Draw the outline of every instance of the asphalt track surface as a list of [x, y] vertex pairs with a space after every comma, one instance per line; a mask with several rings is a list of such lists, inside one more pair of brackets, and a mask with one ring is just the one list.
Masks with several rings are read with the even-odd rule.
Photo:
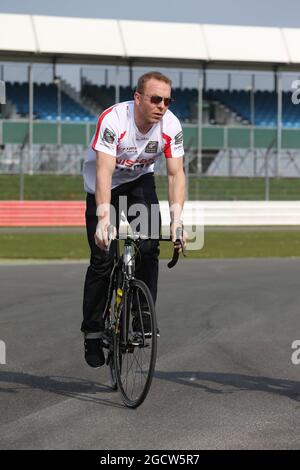
[[81, 320], [82, 284], [87, 263], [16, 265], [0, 265], [0, 339], [6, 342], [7, 364], [0, 366], [0, 449], [262, 449], [298, 449], [300, 439], [300, 366], [292, 363], [292, 342], [300, 337], [300, 274], [300, 259], [255, 259], [250, 260], [184, 260], [170, 272], [165, 262], [161, 262], [158, 304], [157, 308], [161, 334], [155, 376], [149, 395], [143, 405], [134, 411], [124, 407], [118, 394], [109, 390], [107, 368], [92, 370], [84, 363], [82, 339], [79, 329]]

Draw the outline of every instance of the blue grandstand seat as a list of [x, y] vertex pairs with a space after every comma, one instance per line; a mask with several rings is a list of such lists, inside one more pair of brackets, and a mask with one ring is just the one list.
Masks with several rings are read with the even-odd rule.
[[[34, 107], [33, 111], [36, 118], [39, 119], [54, 120], [58, 119], [58, 94], [56, 85], [52, 84], [34, 84]], [[28, 83], [12, 83], [8, 82], [6, 87], [7, 93], [7, 100], [13, 103], [16, 107], [17, 113], [24, 117], [29, 114], [29, 90]], [[74, 101], [62, 91], [61, 94], [61, 113], [62, 120], [69, 120], [71, 113], [83, 121], [93, 121], [95, 118], [78, 103]]]
[[[251, 107], [250, 102], [251, 98], [250, 91], [238, 90], [240, 91], [234, 90], [230, 91], [226, 90], [208, 90], [205, 94], [206, 99], [213, 101], [217, 101], [224, 105], [246, 122], [251, 124]], [[275, 127], [277, 126], [277, 96], [275, 92], [257, 90], [255, 93], [254, 99], [255, 107], [255, 121], [253, 124], [260, 126]], [[284, 92], [283, 95], [283, 120], [282, 118], [283, 127], [300, 127], [300, 113], [296, 106], [292, 103], [291, 96], [291, 92]]]

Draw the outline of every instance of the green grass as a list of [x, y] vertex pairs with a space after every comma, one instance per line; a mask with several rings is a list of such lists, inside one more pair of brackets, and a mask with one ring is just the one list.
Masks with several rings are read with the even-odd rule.
[[[191, 177], [189, 183], [189, 195], [192, 200], [265, 200], [265, 182], [263, 178], [234, 178], [212, 177], [197, 178]], [[270, 192], [269, 196], [270, 200], [300, 200], [300, 178], [289, 178], [275, 179], [270, 179]]]
[[[265, 183], [263, 178], [246, 178], [202, 177], [203, 178], [189, 177], [189, 200], [263, 200], [265, 197]], [[81, 176], [51, 175], [25, 175], [24, 180], [24, 200], [82, 200], [86, 197], [83, 188], [83, 181]], [[300, 200], [300, 178], [284, 178], [280, 179], [270, 179], [270, 200]], [[0, 175], [0, 200], [18, 200], [20, 196], [19, 186], [20, 180], [18, 175]], [[160, 200], [167, 200], [167, 182], [166, 177], [161, 176], [157, 176], [156, 181], [158, 196]]]
[[[233, 258], [276, 257], [300, 257], [300, 231], [296, 230], [290, 231], [285, 230], [271, 231], [223, 231], [206, 231], [204, 247], [201, 251], [188, 251], [188, 258]], [[84, 259], [90, 257], [85, 233], [52, 233], [48, 234], [42, 233], [37, 234], [19, 233], [7, 234], [1, 233], [0, 238], [0, 258], [5, 259]], [[163, 242], [161, 246], [161, 258], [171, 258], [172, 250], [171, 244]]]
[[[82, 200], [86, 197], [83, 188], [83, 180], [81, 176], [57, 175], [24, 175], [24, 200]], [[0, 175], [0, 200], [19, 200], [20, 196], [20, 179], [18, 175]]]

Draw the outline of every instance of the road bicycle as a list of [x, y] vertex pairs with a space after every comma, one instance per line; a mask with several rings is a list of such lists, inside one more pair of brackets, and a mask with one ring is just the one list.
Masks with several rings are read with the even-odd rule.
[[[157, 351], [157, 341], [158, 333], [155, 308], [151, 293], [147, 285], [142, 281], [135, 278], [135, 266], [138, 261], [140, 244], [151, 239], [138, 233], [134, 233], [122, 238], [117, 237], [110, 242], [114, 260], [113, 268], [111, 273], [106, 304], [103, 317], [105, 327], [102, 337], [102, 346], [106, 352], [106, 363], [109, 367], [111, 386], [113, 390], [118, 390], [126, 407], [135, 408], [142, 404], [148, 394], [154, 373]], [[172, 260], [167, 264], [170, 269], [175, 266], [179, 257], [179, 250], [174, 248]], [[176, 230], [176, 242], [181, 246], [183, 255], [186, 257], [181, 239], [180, 229]], [[158, 237], [160, 241], [171, 241], [171, 238]], [[124, 246], [122, 255], [120, 240], [124, 240]], [[114, 228], [109, 227], [110, 239]]]

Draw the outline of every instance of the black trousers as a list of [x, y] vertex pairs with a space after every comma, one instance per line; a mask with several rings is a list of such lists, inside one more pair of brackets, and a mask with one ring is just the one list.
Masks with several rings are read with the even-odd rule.
[[[113, 255], [102, 250], [95, 244], [94, 237], [98, 220], [96, 213], [96, 203], [94, 194], [87, 194], [86, 201], [86, 230], [91, 253], [90, 262], [85, 279], [83, 301], [83, 320], [80, 331], [87, 332], [97, 332], [103, 330], [103, 315], [105, 306], [110, 274], [113, 266]], [[118, 228], [120, 220], [119, 214], [123, 208], [128, 221], [135, 230], [144, 232], [141, 226], [135, 224], [137, 215], [128, 215], [131, 209], [135, 210], [133, 204], [142, 204], [146, 210], [142, 212], [147, 215], [148, 235], [155, 233], [157, 238], [161, 231], [161, 220], [153, 172], [142, 176], [133, 182], [123, 184], [111, 190], [111, 205], [115, 208], [116, 220], [111, 220]], [[139, 247], [141, 256], [136, 261], [136, 278], [144, 281], [148, 286], [155, 303], [157, 295], [159, 243], [158, 238], [141, 242]], [[120, 196], [126, 196], [128, 212], [126, 212], [124, 205], [125, 199]]]

